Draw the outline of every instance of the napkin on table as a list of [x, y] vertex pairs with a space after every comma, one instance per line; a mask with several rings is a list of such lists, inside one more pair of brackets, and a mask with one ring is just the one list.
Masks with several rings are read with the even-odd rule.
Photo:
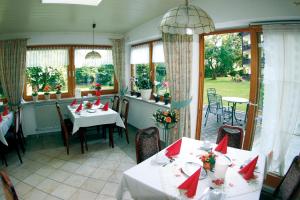
[[102, 109], [104, 111], [108, 111], [109, 105], [109, 103], [107, 102]]
[[101, 102], [100, 99], [100, 97], [98, 97], [98, 98], [94, 104], [94, 105], [99, 106]]
[[9, 114], [9, 110], [7, 106], [5, 106], [3, 111], [2, 115], [5, 116]]
[[180, 152], [181, 147], [182, 139], [177, 140], [176, 142], [166, 149], [167, 151], [165, 155], [169, 158], [173, 158], [171, 157], [178, 155]]
[[0, 122], [4, 121], [3, 120], [1, 114], [0, 115]]
[[82, 103], [80, 103], [80, 104], [76, 110], [75, 112], [77, 113], [81, 111], [82, 109]]
[[257, 155], [254, 159], [241, 169], [240, 169], [239, 173], [242, 174], [243, 178], [246, 180], [251, 180], [249, 179], [254, 178], [254, 171], [257, 163], [258, 157]]
[[75, 99], [71, 102], [70, 106], [73, 106], [77, 104], [77, 100]]
[[227, 152], [228, 139], [228, 135], [225, 135], [221, 141], [220, 141], [218, 145], [215, 149], [215, 151], [222, 152], [220, 153], [226, 154]]
[[186, 190], [185, 195], [189, 198], [193, 198], [191, 197], [195, 196], [197, 190], [197, 186], [199, 181], [199, 177], [201, 172], [201, 166], [195, 173], [186, 180], [180, 185], [179, 184], [178, 189]]

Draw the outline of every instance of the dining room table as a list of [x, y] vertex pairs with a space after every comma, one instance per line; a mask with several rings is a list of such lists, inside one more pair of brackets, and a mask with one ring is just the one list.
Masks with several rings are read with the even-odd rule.
[[4, 145], [8, 146], [8, 144], [5, 138], [5, 136], [7, 133], [13, 122], [13, 112], [9, 112], [8, 115], [4, 116], [2, 116], [2, 122], [0, 122], [0, 140]]
[[[242, 121], [242, 120], [237, 118], [236, 113], [236, 105], [239, 104], [247, 104], [248, 106], [249, 101], [248, 99], [240, 97], [235, 97], [230, 96], [226, 97], [222, 97], [222, 100], [228, 102], [228, 104], [232, 103], [231, 110], [231, 123], [232, 127], [234, 124], [234, 120], [238, 123]], [[248, 107], [247, 107], [245, 115], [248, 115], [247, 114]], [[239, 125], [243, 125], [241, 122]], [[246, 116], [245, 117], [246, 120]]]
[[74, 106], [68, 105], [67, 107], [69, 117], [73, 124], [72, 134], [74, 134], [79, 131], [84, 131], [85, 128], [90, 127], [104, 125], [109, 125], [109, 138], [112, 149], [114, 146], [113, 135], [113, 126], [115, 125], [122, 128], [125, 128], [123, 121], [120, 116], [119, 113], [109, 108], [107, 109], [109, 110], [102, 110], [103, 106], [101, 103], [99, 106], [97, 106], [93, 105], [92, 109], [88, 109], [83, 106], [83, 108], [80, 112], [76, 112], [76, 108], [77, 109], [79, 105], [72, 105]]
[[[168, 159], [164, 162], [162, 162], [161, 156], [165, 154], [166, 149], [163, 150], [137, 165], [129, 169], [123, 173], [123, 176], [116, 195], [117, 199], [122, 200], [125, 193], [129, 192], [132, 198], [137, 200], [141, 199], [145, 200], [150, 199], [160, 200], [161, 199], [207, 199], [205, 197], [213, 192], [221, 194], [223, 199], [242, 200], [259, 200], [264, 178], [265, 166], [265, 157], [257, 152], [244, 150], [228, 147], [226, 156], [230, 161], [231, 163], [225, 174], [224, 183], [220, 185], [216, 185], [214, 182], [215, 178], [214, 172], [202, 169], [200, 178], [197, 187], [195, 196], [191, 198], [188, 198], [183, 191], [178, 189], [178, 186], [182, 184], [192, 174], [189, 170], [196, 169], [189, 167], [191, 163], [202, 167], [203, 163], [200, 159], [201, 156], [207, 154], [208, 149], [212, 149], [214, 153], [218, 156], [220, 156], [220, 152], [214, 152], [215, 145], [217, 144], [209, 143], [210, 148], [202, 141], [189, 138], [183, 137], [180, 152], [174, 159]], [[259, 156], [254, 173], [255, 178], [247, 181], [243, 177], [239, 172], [240, 168], [248, 163], [259, 154]]]

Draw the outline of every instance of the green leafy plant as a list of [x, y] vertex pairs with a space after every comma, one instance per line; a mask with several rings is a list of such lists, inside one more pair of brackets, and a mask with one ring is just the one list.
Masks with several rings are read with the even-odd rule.
[[32, 94], [32, 96], [38, 96], [38, 92], [37, 87], [34, 87]]

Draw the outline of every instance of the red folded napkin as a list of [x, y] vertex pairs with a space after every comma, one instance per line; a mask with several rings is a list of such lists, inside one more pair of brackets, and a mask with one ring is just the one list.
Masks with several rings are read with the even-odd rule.
[[109, 103], [107, 102], [102, 109], [104, 111], [108, 111], [109, 105]]
[[0, 122], [4, 121], [3, 120], [1, 114], [0, 115]]
[[215, 149], [215, 151], [218, 151], [224, 154], [228, 153], [227, 152], [228, 139], [228, 135], [225, 135], [221, 141], [220, 141], [218, 145]]
[[80, 112], [82, 109], [82, 103], [80, 103], [80, 104], [76, 110], [75, 112]]
[[101, 91], [95, 91], [95, 95], [99, 97], [101, 96]]
[[188, 198], [192, 198], [196, 194], [197, 186], [199, 181], [199, 177], [201, 172], [201, 166], [195, 173], [186, 180], [180, 185], [179, 184], [178, 189], [186, 190], [185, 194]]
[[257, 163], [258, 157], [257, 155], [254, 159], [241, 169], [240, 169], [239, 173], [242, 174], [244, 179], [247, 180], [251, 180], [249, 179], [254, 178], [254, 171]]
[[77, 100], [75, 99], [71, 102], [70, 106], [73, 106], [77, 104]]
[[97, 100], [94, 104], [94, 105], [99, 106], [101, 102], [100, 98], [99, 96]]
[[180, 152], [181, 147], [182, 139], [177, 140], [176, 142], [166, 149], [167, 151], [165, 155], [169, 158], [173, 158], [171, 157], [178, 155]]
[[3, 111], [2, 115], [5, 116], [9, 114], [9, 110], [7, 106], [5, 106]]

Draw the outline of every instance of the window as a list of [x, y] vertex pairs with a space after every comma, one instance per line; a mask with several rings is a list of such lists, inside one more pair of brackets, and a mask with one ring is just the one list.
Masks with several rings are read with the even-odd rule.
[[50, 85], [50, 90], [51, 98], [55, 98], [55, 86], [59, 84], [62, 85], [62, 97], [71, 97], [75, 96], [75, 89], [80, 88], [82, 92], [82, 95], [87, 95], [87, 93], [94, 93], [94, 89], [92, 87], [94, 83], [98, 83], [102, 84], [102, 88], [103, 94], [107, 94], [116, 93], [118, 90], [116, 81], [114, 77], [114, 69], [112, 55], [112, 51], [110, 46], [95, 46], [95, 51], [101, 54], [101, 59], [97, 61], [89, 61], [85, 60], [85, 55], [92, 50], [92, 46], [84, 46], [66, 45], [57, 46], [36, 46], [28, 47], [26, 63], [26, 80], [24, 94], [24, 100], [31, 100], [31, 96], [34, 89], [38, 89], [39, 99], [42, 99], [44, 94], [43, 90], [46, 85]]
[[87, 91], [91, 90], [91, 86], [95, 83], [100, 83], [103, 90], [114, 90], [114, 69], [112, 57], [112, 49], [94, 49], [101, 55], [101, 59], [94, 61], [89, 61], [85, 60], [85, 55], [89, 52], [93, 50], [91, 49], [75, 48], [75, 72], [76, 88], [80, 88], [82, 92], [83, 91]]
[[[148, 78], [154, 85], [153, 89], [153, 93], [157, 93], [158, 95], [163, 96], [165, 92], [169, 92], [169, 88], [165, 88], [163, 83], [166, 81], [166, 67], [164, 61], [164, 57], [163, 44], [161, 40], [152, 41], [142, 44], [135, 45], [131, 47], [131, 76], [138, 79], [143, 76]], [[137, 90], [138, 89], [135, 85], [131, 85], [133, 90]]]

